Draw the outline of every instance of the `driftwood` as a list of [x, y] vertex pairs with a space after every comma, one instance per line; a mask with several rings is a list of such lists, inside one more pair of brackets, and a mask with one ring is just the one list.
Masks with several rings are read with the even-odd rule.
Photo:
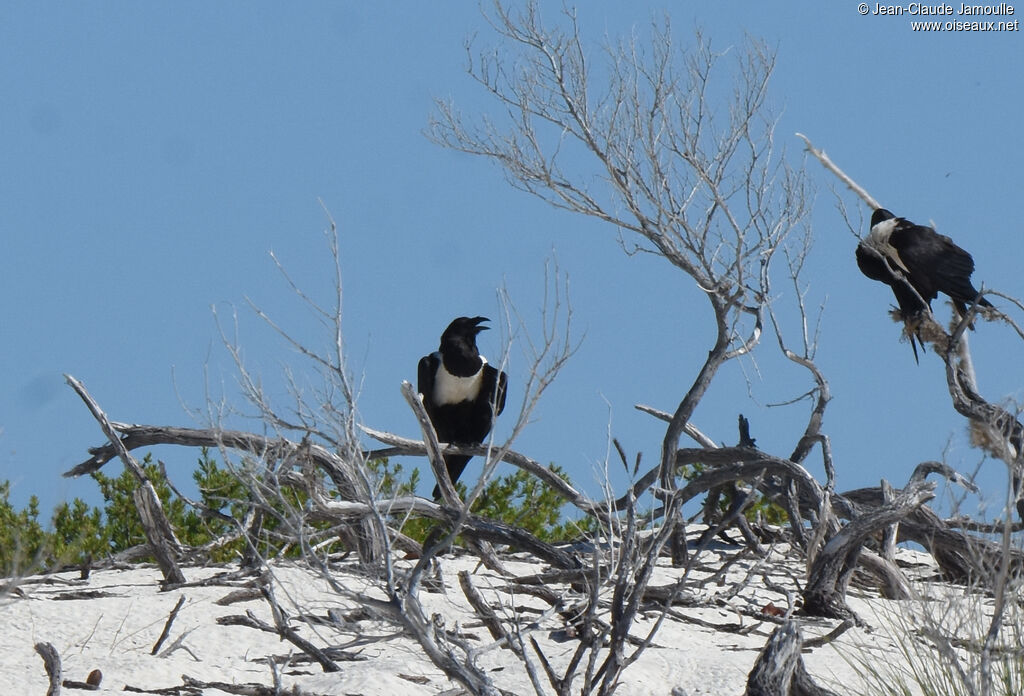
[[[178, 686], [157, 688], [125, 685], [123, 691], [131, 693], [152, 694], [158, 694], [162, 696], [199, 696], [212, 690], [218, 691], [239, 696], [280, 696], [283, 692], [279, 688], [266, 686], [254, 683], [232, 683], [213, 681], [203, 681], [182, 674], [182, 685]], [[294, 696], [318, 696], [316, 693], [294, 689], [287, 693]]]
[[45, 642], [41, 642], [35, 644], [35, 650], [43, 659], [45, 668], [49, 678], [49, 685], [45, 696], [60, 696], [62, 680], [62, 670], [60, 657], [56, 649], [51, 643]]
[[181, 545], [167, 519], [155, 490], [142, 468], [123, 445], [117, 432], [103, 411], [87, 391], [82, 383], [70, 375], [65, 375], [65, 379], [84, 402], [109, 440], [114, 453], [122, 460], [125, 466], [135, 477], [139, 484], [133, 494], [133, 499], [152, 552], [163, 574], [165, 584], [170, 585], [184, 583], [186, 580], [178, 565], [176, 558], [181, 553]]
[[971, 425], [976, 442], [1007, 464], [1010, 470], [1015, 505], [1019, 518], [1024, 522], [1024, 498], [1022, 494], [1022, 470], [1024, 466], [1024, 426], [1014, 414], [989, 402], [978, 392], [974, 377], [974, 369], [964, 332], [978, 308], [976, 303], [950, 335], [947, 349], [941, 353], [946, 367], [947, 386], [955, 410], [966, 418]]
[[816, 557], [809, 572], [808, 584], [803, 593], [803, 609], [807, 614], [842, 619], [857, 618], [847, 605], [845, 597], [847, 585], [856, 565], [865, 539], [906, 516], [912, 510], [934, 497], [934, 482], [914, 481], [896, 496], [892, 502], [859, 516], [844, 527], [839, 533], [832, 537]]
[[67, 679], [63, 680], [63, 685], [69, 689], [73, 689], [91, 691], [98, 691], [102, 680], [102, 672], [98, 669], [94, 669], [89, 674], [85, 682]]
[[837, 696], [832, 692], [817, 685], [806, 671], [801, 654], [802, 639], [795, 621], [791, 620], [775, 629], [759, 656], [757, 661], [749, 674], [745, 696]]
[[172, 625], [181, 608], [184, 604], [186, 600], [186, 595], [181, 595], [170, 613], [162, 631], [151, 651], [151, 655], [156, 655], [169, 634]]
[[[201, 429], [161, 426], [134, 425], [110, 422], [112, 442], [88, 449], [91, 457], [64, 473], [64, 477], [75, 477], [93, 473], [117, 456], [122, 449], [126, 452], [142, 447], [162, 444], [198, 447], [233, 449], [269, 460], [286, 460], [305, 461], [326, 473], [343, 499], [356, 501], [364, 499], [353, 464], [323, 446], [305, 441], [296, 442], [283, 437], [273, 438], [243, 431], [216, 429]], [[371, 565], [379, 561], [382, 550], [376, 538], [376, 531], [370, 522], [360, 522], [356, 539], [361, 560]]]
[[536, 693], [541, 694], [545, 692], [536, 669], [527, 657], [522, 635], [519, 631], [507, 628], [490, 606], [480, 595], [474, 586], [468, 572], [460, 571], [458, 575], [460, 584], [467, 599], [470, 603], [478, 617], [480, 617], [494, 640], [513, 650], [523, 661]]
[[[953, 522], [944, 521], [928, 506], [920, 506], [907, 514], [899, 523], [896, 538], [898, 542], [914, 542], [925, 548], [937, 563], [942, 574], [949, 581], [962, 583], [989, 577], [1005, 555], [1009, 556], [1011, 569], [1015, 575], [1024, 574], [1024, 552], [1016, 547], [1005, 548], [1001, 543], [968, 533], [955, 527]], [[843, 497], [855, 505], [858, 511], [874, 508], [882, 504], [881, 489], [871, 488], [844, 493]]]
[[98, 690], [103, 676], [101, 671], [97, 669], [91, 671], [85, 682], [81, 682], [73, 680], [66, 680], [62, 678], [63, 671], [60, 657], [56, 649], [50, 642], [40, 642], [35, 645], [36, 652], [42, 657], [49, 679], [49, 683], [46, 696], [60, 696], [62, 686], [72, 689], [93, 691]]
[[[810, 520], [819, 530], [824, 523], [825, 539], [835, 535], [840, 525], [834, 517], [819, 521], [826, 490], [799, 463], [767, 454], [752, 446], [676, 450], [676, 467], [699, 463], [707, 467], [675, 493], [682, 502], [734, 481], [756, 481], [759, 492], [789, 509], [794, 540], [806, 543], [803, 520]], [[228, 447], [266, 458], [293, 458], [300, 449], [311, 465], [335, 473], [341, 465], [339, 456], [318, 445], [230, 430], [113, 424], [126, 450], [160, 443], [199, 447]], [[998, 544], [950, 527], [926, 506], [919, 506], [898, 521], [897, 541], [917, 541], [931, 552], [946, 578], [963, 581], [991, 569], [1000, 551]], [[410, 497], [371, 503], [349, 499], [324, 499], [314, 508], [314, 518], [337, 521], [348, 519], [366, 529], [373, 514], [419, 514], [454, 523], [459, 513], [422, 498]], [[512, 451], [501, 453], [503, 460], [541, 477], [569, 502], [580, 509], [600, 516], [627, 506], [631, 495], [641, 494], [658, 479], [656, 467], [639, 477], [627, 493], [610, 505], [592, 501], [530, 457]], [[558, 568], [580, 567], [572, 556], [519, 530], [471, 516], [460, 531], [470, 538], [513, 545], [532, 552]], [[841, 519], [852, 520], [884, 503], [880, 487], [830, 496], [828, 509]], [[117, 454], [114, 443], [90, 448], [91, 457], [64, 475], [73, 476], [95, 471]], [[899, 582], [889, 566], [869, 555], [862, 561], [878, 579], [886, 596], [897, 596]], [[386, 452], [423, 455], [428, 451], [424, 443], [368, 429], [371, 435], [394, 446]], [[944, 465], [928, 461], [917, 468], [912, 480], [937, 471], [956, 483], [965, 483], [961, 476]], [[487, 455], [487, 447], [445, 447], [439, 452]], [[1024, 567], [1024, 557], [1014, 551], [1014, 563]], [[297, 473], [292, 483], [300, 485], [304, 479]], [[376, 457], [386, 451], [372, 451]]]
[[[273, 438], [249, 432], [225, 429], [200, 429], [184, 427], [112, 423], [124, 447], [129, 451], [148, 446], [165, 445], [234, 449], [268, 459], [283, 459], [297, 451], [300, 443], [281, 437]], [[524, 455], [513, 451], [498, 453], [485, 446], [449, 446], [441, 450], [440, 454], [463, 454], [486, 457], [489, 453], [501, 454], [501, 460], [528, 471], [553, 488], [571, 504], [587, 512], [603, 508], [603, 504], [592, 501], [546, 467]], [[427, 447], [423, 442], [364, 427], [364, 433], [391, 446], [387, 449], [369, 450], [362, 454], [368, 459], [402, 455], [427, 456]], [[109, 443], [89, 448], [90, 457], [64, 473], [64, 477], [78, 477], [98, 471], [108, 462], [118, 456], [115, 446]], [[337, 455], [314, 443], [310, 443], [306, 453], [312, 466], [325, 470], [335, 483], [343, 463]], [[355, 496], [346, 496], [347, 487], [338, 489], [344, 500], [354, 500]]]
[[[324, 672], [340, 672], [340, 667], [332, 656], [301, 636], [289, 623], [283, 611], [277, 602], [269, 583], [261, 585], [261, 593], [270, 607], [274, 622], [273, 626], [257, 618], [249, 611], [244, 617], [235, 615], [219, 617], [217, 623], [223, 625], [237, 625], [250, 627], [259, 630], [276, 634], [293, 644], [300, 650], [314, 660], [319, 663]], [[363, 659], [346, 653], [344, 659]]]

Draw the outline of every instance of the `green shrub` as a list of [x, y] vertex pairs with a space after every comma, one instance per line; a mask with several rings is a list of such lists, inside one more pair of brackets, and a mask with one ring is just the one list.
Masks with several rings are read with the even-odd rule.
[[[132, 497], [139, 483], [131, 472], [124, 468], [116, 477], [95, 471], [92, 475], [103, 498], [102, 506], [90, 506], [79, 498], [57, 505], [47, 529], [39, 523], [38, 500], [33, 496], [24, 510], [15, 510], [9, 501], [10, 483], [0, 482], [0, 576], [18, 575], [80, 565], [91, 559], [102, 559], [147, 542]], [[250, 498], [250, 487], [261, 485], [258, 478], [245, 482], [234, 469], [220, 466], [204, 447], [200, 453], [193, 476], [203, 510], [195, 509], [173, 491], [160, 467], [148, 454], [140, 461], [180, 542], [194, 548], [225, 538], [229, 541], [208, 550], [211, 561], [221, 562], [238, 558], [245, 550], [246, 539], [241, 538], [239, 526], [254, 504]], [[567, 540], [594, 529], [593, 519], [585, 518], [580, 522], [564, 519], [564, 501], [551, 487], [519, 469], [489, 482], [473, 507], [474, 514], [522, 528], [546, 542]], [[283, 553], [292, 556], [302, 553], [293, 524], [309, 507], [306, 493], [281, 485], [276, 498], [262, 503], [265, 514], [258, 542], [258, 553], [268, 557]], [[398, 462], [382, 459], [369, 462], [368, 470], [378, 487], [377, 495], [384, 498], [412, 494], [421, 482], [418, 468], [407, 470]], [[328, 541], [324, 551], [344, 551], [344, 543], [327, 521], [307, 523], [306, 531], [313, 535], [312, 542]], [[394, 521], [410, 537], [422, 542], [437, 524], [432, 520], [412, 516]], [[564, 470], [552, 464], [551, 471], [567, 480]], [[460, 494], [466, 495], [465, 486], [459, 483]]]
[[0, 484], [0, 576], [11, 576], [21, 574], [36, 566], [46, 544], [46, 535], [38, 520], [38, 498], [33, 495], [30, 499], [28, 507], [20, 511], [16, 511], [9, 501], [10, 487], [9, 481], [5, 481]]
[[[543, 541], [564, 541], [576, 538], [584, 531], [593, 531], [592, 518], [585, 518], [580, 522], [564, 519], [563, 509], [566, 504], [564, 499], [549, 485], [523, 470], [517, 468], [512, 474], [494, 479], [487, 484], [471, 510], [476, 514], [524, 529]], [[569, 477], [560, 466], [553, 464], [548, 469], [567, 482]]]
[[[517, 469], [511, 474], [495, 478], [488, 482], [471, 509], [474, 514], [524, 529], [543, 541], [564, 541], [578, 537], [584, 532], [593, 530], [595, 526], [591, 518], [585, 518], [581, 521], [565, 520], [564, 513], [565, 501], [552, 487], [521, 469]], [[413, 494], [420, 480], [419, 470], [415, 468], [405, 477], [402, 464], [383, 459], [369, 462], [368, 467], [378, 484], [379, 496], [385, 498]], [[435, 521], [417, 516], [396, 521], [403, 533], [419, 542], [423, 542], [436, 525]], [[568, 482], [568, 477], [561, 467], [552, 463], [549, 470]], [[463, 500], [468, 493], [467, 487], [459, 481], [455, 486]]]
[[54, 512], [48, 546], [49, 554], [47, 568], [68, 564], [81, 564], [89, 558], [102, 558], [109, 552], [111, 543], [109, 532], [110, 528], [104, 523], [103, 512], [97, 507], [89, 507], [83, 500], [75, 498], [70, 504], [65, 502], [58, 505]]

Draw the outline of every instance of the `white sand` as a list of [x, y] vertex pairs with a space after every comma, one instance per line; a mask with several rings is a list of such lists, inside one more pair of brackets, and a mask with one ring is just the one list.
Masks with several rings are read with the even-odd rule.
[[[187, 587], [169, 592], [159, 591], [160, 572], [152, 566], [123, 571], [95, 571], [87, 581], [78, 581], [77, 573], [53, 576], [59, 582], [21, 584], [22, 598], [11, 592], [0, 599], [0, 690], [6, 694], [45, 694], [48, 682], [42, 660], [32, 647], [39, 641], [53, 643], [62, 658], [65, 679], [84, 681], [91, 670], [100, 669], [104, 676], [99, 693], [122, 694], [124, 686], [163, 688], [182, 685], [182, 674], [205, 681], [273, 683], [266, 657], [296, 654], [296, 648], [275, 636], [247, 627], [216, 625], [216, 617], [251, 613], [272, 624], [269, 608], [262, 597], [222, 607], [214, 602], [238, 588], [226, 586]], [[800, 566], [777, 557], [762, 565], [755, 558], [734, 564], [725, 578], [704, 583], [702, 597], [717, 597], [723, 605], [712, 609], [678, 608], [679, 613], [719, 625], [740, 624], [743, 632], [727, 632], [668, 618], [640, 660], [625, 671], [619, 694], [669, 694], [674, 687], [689, 696], [742, 694], [750, 670], [774, 625], [742, 614], [737, 609], [787, 605], [786, 595], [765, 589], [760, 573], [769, 569], [772, 581], [792, 589], [803, 575]], [[418, 645], [393, 625], [376, 619], [341, 625], [311, 627], [293, 622], [317, 646], [337, 645], [368, 659], [341, 663], [341, 673], [324, 673], [315, 662], [280, 667], [285, 690], [295, 685], [309, 693], [339, 695], [437, 694], [457, 687], [426, 659]], [[442, 560], [446, 594], [421, 592], [428, 615], [435, 612], [443, 616], [446, 628], [461, 627], [474, 647], [484, 648], [492, 643], [487, 630], [472, 616], [458, 583], [457, 571], [469, 570], [478, 589], [507, 616], [511, 605], [546, 608], [539, 600], [492, 590], [504, 583], [467, 556]], [[288, 563], [274, 565], [275, 590], [281, 604], [294, 616], [298, 604], [305, 612], [326, 617], [329, 609], [345, 614], [356, 606], [353, 600], [331, 591], [322, 578]], [[820, 681], [842, 694], [856, 676], [841, 654], [853, 644], [882, 640], [855, 628], [835, 643], [804, 654], [809, 671]], [[499, 687], [522, 695], [535, 693], [523, 669], [510, 650], [482, 649], [478, 661]], [[553, 664], [562, 665], [575, 647], [575, 641], [557, 642], [562, 620], [555, 615], [532, 632]], [[336, 572], [335, 579], [351, 592], [383, 600], [384, 594], [350, 565]], [[180, 647], [158, 657], [150, 654], [173, 606], [183, 594], [187, 598], [161, 651], [180, 639]], [[890, 603], [851, 591], [851, 605], [870, 623], [875, 623], [875, 608]], [[839, 622], [807, 619], [802, 629], [805, 638], [826, 634]], [[90, 599], [60, 600], [60, 595], [79, 590], [105, 591], [115, 596]], [[515, 559], [508, 564], [515, 573], [538, 573], [544, 567]], [[210, 577], [225, 568], [186, 568], [189, 581]], [[632, 635], [643, 637], [656, 616], [651, 611], [633, 628]], [[679, 573], [666, 565], [651, 585], [669, 584]], [[892, 646], [881, 643], [877, 655], [891, 660], [899, 656]], [[749, 574], [752, 582], [734, 595], [734, 586]], [[713, 565], [716, 557], [709, 554], [705, 560]]]

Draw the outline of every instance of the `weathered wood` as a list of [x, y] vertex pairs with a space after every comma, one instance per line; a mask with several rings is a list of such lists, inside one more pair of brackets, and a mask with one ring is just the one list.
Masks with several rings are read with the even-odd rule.
[[[140, 687], [132, 685], [127, 685], [123, 688], [124, 692], [147, 694], [158, 694], [164, 696], [189, 696], [206, 693], [212, 690], [239, 696], [278, 696], [283, 693], [279, 688], [252, 683], [231, 683], [215, 681], [204, 681], [193, 678], [187, 675], [182, 675], [182, 685], [170, 687]], [[304, 696], [318, 696], [312, 692], [296, 690], [294, 693]]]
[[[925, 504], [912, 511], [900, 521], [897, 533], [897, 542], [914, 542], [925, 548], [937, 563], [944, 577], [952, 582], [967, 582], [990, 576], [992, 570], [998, 566], [1004, 554], [1009, 554], [1012, 572], [1016, 574], [1024, 574], [1024, 552], [1016, 548], [1004, 549], [1001, 543], [954, 528]], [[842, 497], [853, 505], [858, 516], [865, 509], [873, 509], [883, 505], [883, 497], [880, 489], [875, 487], [845, 492]]]
[[168, 636], [172, 625], [178, 613], [186, 600], [186, 595], [181, 595], [171, 612], [158, 639], [151, 650], [151, 655], [156, 655], [159, 649]]
[[468, 571], [463, 570], [458, 572], [458, 579], [463, 592], [477, 616], [488, 630], [494, 640], [500, 642], [520, 653], [519, 645], [511, 639], [497, 615], [491, 607], [483, 598], [473, 584]]
[[45, 696], [60, 696], [62, 681], [62, 670], [60, 657], [56, 649], [51, 643], [45, 642], [39, 642], [34, 646], [37, 653], [42, 657], [47, 674], [49, 678], [49, 685]]
[[333, 659], [322, 650], [303, 638], [292, 628], [283, 622], [279, 625], [271, 625], [257, 618], [251, 612], [244, 616], [238, 615], [221, 616], [216, 619], [217, 624], [227, 626], [243, 626], [278, 635], [282, 638], [287, 640], [297, 647], [304, 653], [320, 664], [324, 672], [338, 672], [340, 668]]
[[423, 434], [429, 463], [433, 472], [442, 499], [447, 504], [453, 507], [459, 508], [463, 507], [463, 503], [459, 497], [445, 464], [435, 429], [426, 411], [422, 400], [409, 381], [403, 381], [401, 385], [401, 393], [412, 410]]
[[989, 402], [978, 392], [965, 330], [978, 307], [975, 303], [968, 315], [962, 319], [950, 337], [947, 349], [939, 352], [945, 362], [947, 386], [955, 410], [969, 420], [973, 430], [987, 431], [982, 439], [987, 440], [986, 449], [1006, 464], [1010, 471], [1014, 505], [1020, 518], [1024, 522], [1024, 500], [1021, 496], [1024, 458], [1024, 426], [1016, 416], [1005, 409]]
[[837, 696], [832, 692], [817, 685], [806, 671], [801, 654], [802, 640], [799, 630], [795, 621], [790, 620], [775, 629], [762, 650], [754, 666], [749, 674], [745, 696]]
[[[368, 498], [359, 483], [359, 477], [351, 470], [354, 465], [323, 446], [306, 441], [295, 442], [283, 437], [271, 438], [243, 431], [216, 429], [198, 429], [167, 426], [136, 425], [117, 423], [110, 426], [119, 433], [110, 443], [88, 449], [91, 457], [65, 473], [64, 477], [76, 477], [95, 472], [118, 455], [120, 448], [126, 451], [161, 444], [193, 447], [226, 448], [248, 453], [268, 460], [292, 458], [305, 460], [326, 473], [344, 500], [361, 501]], [[377, 539], [372, 520], [359, 520], [356, 538], [360, 559], [368, 565], [374, 565], [381, 557], [384, 545]]]
[[267, 583], [260, 588], [264, 597], [270, 606], [276, 630], [279, 635], [290, 642], [319, 663], [324, 672], [335, 672], [340, 671], [340, 666], [323, 651], [299, 635], [289, 624], [283, 611], [278, 604], [271, 585]]
[[168, 585], [184, 583], [186, 579], [179, 567], [175, 557], [181, 553], [181, 545], [167, 519], [155, 490], [142, 468], [130, 454], [121, 441], [120, 437], [105, 414], [80, 381], [70, 375], [65, 375], [66, 381], [84, 402], [108, 438], [115, 453], [122, 461], [127, 469], [132, 472], [139, 484], [132, 495], [148, 542], [164, 577], [164, 583]]
[[[592, 501], [555, 473], [535, 460], [515, 451], [492, 448], [485, 445], [449, 445], [441, 450], [441, 454], [461, 454], [477, 456], [500, 455], [501, 461], [511, 464], [535, 476], [553, 489], [569, 503], [586, 512], [591, 513], [606, 509], [604, 501], [598, 502]], [[388, 449], [373, 450], [366, 453], [367, 458], [402, 455], [427, 456], [427, 447], [424, 442], [403, 437], [363, 426], [362, 430], [370, 437], [384, 444], [391, 445]]]
[[[883, 529], [881, 545], [881, 557], [885, 560], [891, 562], [895, 562], [896, 539], [899, 522], [887, 526]], [[883, 496], [884, 504], [891, 504], [895, 494], [890, 483], [886, 479], [882, 479], [880, 485]]]
[[810, 615], [843, 619], [858, 619], [846, 603], [845, 594], [850, 576], [855, 568], [864, 540], [886, 526], [904, 518], [912, 511], [934, 496], [935, 483], [926, 481], [914, 481], [899, 493], [891, 503], [872, 510], [856, 517], [831, 538], [816, 556], [809, 572], [808, 583], [803, 593], [803, 610]]
[[85, 682], [67, 679], [63, 680], [63, 686], [69, 689], [73, 689], [91, 691], [98, 691], [102, 678], [102, 672], [95, 668], [88, 676]]
[[883, 598], [893, 600], [899, 600], [910, 599], [912, 595], [909, 582], [895, 560], [890, 560], [863, 548], [858, 559], [858, 564], [876, 579], [879, 592]]

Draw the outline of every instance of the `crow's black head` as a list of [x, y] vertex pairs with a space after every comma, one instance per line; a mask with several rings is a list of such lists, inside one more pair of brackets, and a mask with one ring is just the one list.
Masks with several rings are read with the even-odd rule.
[[442, 345], [454, 339], [461, 339], [466, 340], [471, 344], [475, 344], [475, 338], [478, 333], [489, 328], [480, 324], [489, 321], [487, 317], [478, 316], [476, 317], [459, 317], [453, 320], [445, 330], [441, 337], [441, 341]]
[[875, 226], [879, 223], [896, 217], [891, 212], [883, 208], [877, 208], [873, 213], [871, 219], [871, 227]]

